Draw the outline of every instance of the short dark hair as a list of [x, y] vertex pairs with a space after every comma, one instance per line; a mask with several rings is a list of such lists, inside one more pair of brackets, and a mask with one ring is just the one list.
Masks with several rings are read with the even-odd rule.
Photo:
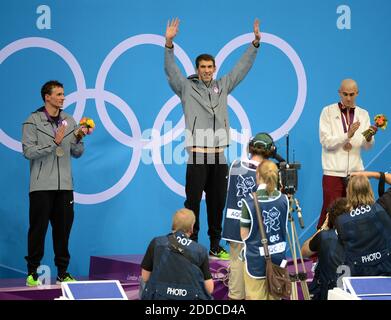
[[198, 69], [200, 61], [204, 60], [205, 61], [212, 61], [213, 63], [214, 68], [215, 66], [215, 59], [212, 55], [208, 54], [203, 54], [199, 55], [196, 59], [196, 68]]
[[59, 87], [63, 88], [63, 84], [56, 80], [50, 80], [43, 85], [41, 89], [41, 96], [44, 102], [45, 102], [45, 95], [48, 94], [50, 95], [52, 93], [52, 89], [55, 87]]
[[348, 210], [347, 206], [348, 202], [346, 198], [339, 198], [332, 202], [332, 203], [327, 210], [328, 216], [328, 225], [329, 229], [334, 229], [335, 227], [335, 222], [338, 216], [348, 211]]

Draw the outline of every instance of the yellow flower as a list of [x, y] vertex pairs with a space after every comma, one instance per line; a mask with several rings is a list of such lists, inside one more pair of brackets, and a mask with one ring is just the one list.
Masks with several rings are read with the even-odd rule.
[[94, 121], [92, 119], [88, 119], [86, 122], [87, 126], [93, 128], [95, 127]]

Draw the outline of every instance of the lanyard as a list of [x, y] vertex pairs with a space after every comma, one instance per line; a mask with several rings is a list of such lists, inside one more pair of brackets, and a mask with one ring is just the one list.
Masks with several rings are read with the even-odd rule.
[[[340, 104], [339, 102], [340, 111], [341, 111], [343, 130], [344, 128], [344, 133], [346, 133], [350, 127], [350, 126], [354, 119], [354, 112], [355, 108], [345, 109], [346, 111], [346, 115], [343, 111], [341, 102]], [[352, 112], [349, 111], [352, 110]]]
[[[55, 135], [58, 129], [58, 126], [61, 124], [62, 120], [61, 115], [60, 117], [60, 113], [59, 112], [58, 120], [56, 121], [50, 116], [46, 109], [47, 108], [44, 108], [44, 112], [49, 122], [51, 123], [53, 132]], [[53, 125], [54, 122], [56, 126], [56, 129]]]

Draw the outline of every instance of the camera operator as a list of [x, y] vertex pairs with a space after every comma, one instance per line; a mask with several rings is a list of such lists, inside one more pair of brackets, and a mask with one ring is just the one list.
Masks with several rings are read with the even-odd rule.
[[242, 199], [257, 190], [256, 175], [256, 170], [258, 166], [263, 160], [273, 156], [276, 150], [272, 137], [266, 133], [258, 133], [248, 142], [248, 152], [250, 155], [250, 160], [238, 159], [231, 164], [229, 172], [226, 211], [223, 227], [222, 239], [229, 241], [230, 251], [230, 273], [228, 285], [229, 290], [228, 295], [229, 299], [234, 300], [241, 300], [245, 299], [244, 269], [244, 263], [240, 256], [243, 247], [243, 243], [240, 234], [240, 222], [242, 203]]

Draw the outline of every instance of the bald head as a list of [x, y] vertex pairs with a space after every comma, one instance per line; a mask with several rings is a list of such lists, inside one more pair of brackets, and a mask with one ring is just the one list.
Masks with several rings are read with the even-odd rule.
[[340, 87], [340, 91], [343, 90], [354, 90], [358, 92], [358, 87], [356, 81], [352, 79], [344, 79], [341, 83]]
[[355, 101], [356, 97], [358, 94], [358, 86], [356, 82], [352, 79], [344, 79], [341, 83], [340, 87], [338, 92], [341, 98], [341, 101], [344, 107], [352, 108], [355, 107]]

